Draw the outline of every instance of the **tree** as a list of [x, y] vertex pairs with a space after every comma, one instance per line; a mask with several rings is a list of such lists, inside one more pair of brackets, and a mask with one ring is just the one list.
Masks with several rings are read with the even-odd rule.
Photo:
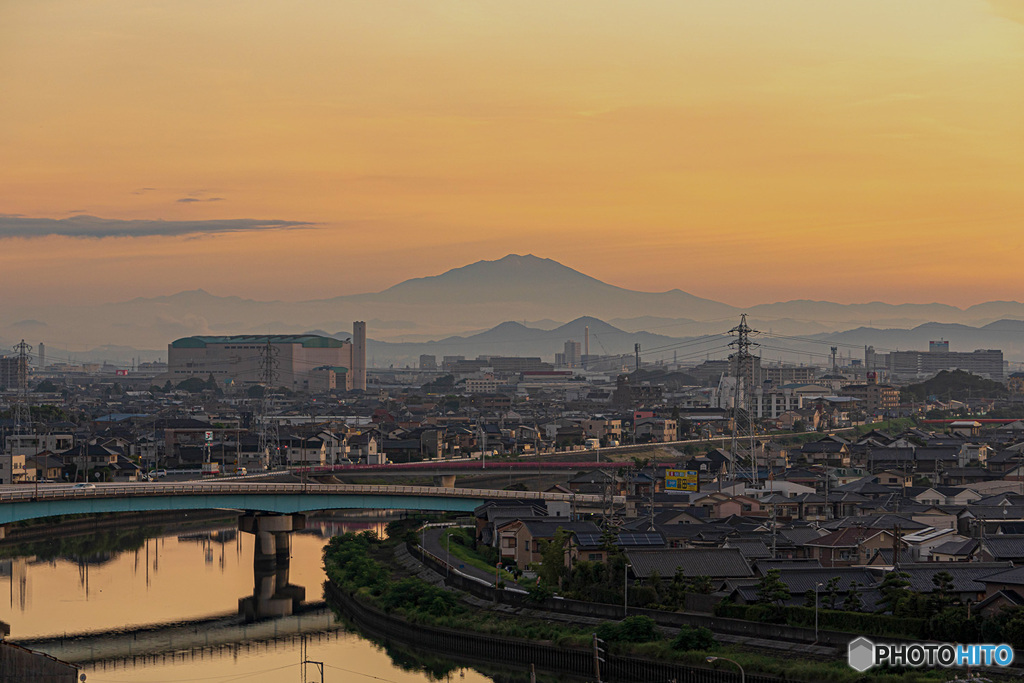
[[835, 610], [839, 595], [839, 587], [840, 577], [833, 577], [827, 581], [824, 587], [825, 599], [825, 604], [828, 609]]
[[940, 613], [946, 608], [953, 605], [956, 600], [954, 593], [954, 581], [952, 575], [947, 571], [942, 571], [935, 574], [932, 578], [932, 582], [936, 589], [932, 592], [931, 609], [934, 613]]
[[779, 569], [771, 569], [760, 580], [757, 585], [757, 602], [761, 604], [774, 604], [781, 607], [785, 602], [791, 598], [791, 594], [786, 584], [781, 581]]
[[860, 612], [863, 608], [863, 601], [860, 592], [855, 589], [861, 585], [856, 581], [851, 581], [848, 587], [845, 599], [842, 606], [843, 611]]
[[557, 585], [561, 587], [562, 578], [569, 573], [566, 564], [566, 555], [571, 537], [571, 532], [563, 528], [559, 527], [551, 541], [540, 541], [542, 564], [537, 573], [541, 579], [551, 585]]
[[179, 390], [186, 391], [190, 393], [198, 393], [204, 390], [207, 384], [201, 379], [197, 377], [191, 377], [179, 383], [175, 388]]
[[711, 577], [706, 575], [691, 577], [689, 584], [689, 592], [706, 595], [714, 592], [714, 586]]
[[905, 572], [890, 571], [885, 577], [883, 581], [878, 587], [883, 597], [877, 603], [880, 608], [879, 612], [886, 612], [895, 613], [901, 601], [909, 597], [911, 593], [909, 589], [910, 584], [909, 575]]

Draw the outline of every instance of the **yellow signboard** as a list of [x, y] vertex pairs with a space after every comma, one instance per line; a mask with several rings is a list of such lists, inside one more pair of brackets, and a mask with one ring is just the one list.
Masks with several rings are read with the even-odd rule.
[[665, 486], [665, 490], [697, 491], [699, 482], [698, 475], [698, 471], [692, 470], [666, 470]]

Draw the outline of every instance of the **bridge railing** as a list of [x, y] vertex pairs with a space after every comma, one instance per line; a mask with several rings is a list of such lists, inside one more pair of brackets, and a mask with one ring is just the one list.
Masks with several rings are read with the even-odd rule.
[[[469, 489], [363, 484], [267, 483], [200, 481], [181, 483], [99, 484], [92, 488], [77, 488], [71, 485], [8, 488], [0, 492], [0, 503], [84, 499], [118, 498], [187, 495], [295, 495], [399, 495], [496, 500], [528, 500], [559, 501], [580, 504], [601, 504], [610, 502], [601, 495], [479, 489]], [[614, 496], [611, 503], [621, 505], [624, 501], [622, 496]]]

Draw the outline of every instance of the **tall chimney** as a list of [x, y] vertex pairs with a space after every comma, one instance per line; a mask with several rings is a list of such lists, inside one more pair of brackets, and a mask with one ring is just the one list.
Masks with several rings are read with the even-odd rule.
[[589, 325], [585, 327], [585, 331], [584, 354], [583, 367], [586, 368], [587, 366], [587, 358], [589, 355]]
[[366, 387], [366, 323], [362, 321], [353, 322], [352, 371], [353, 375], [352, 388], [365, 391]]

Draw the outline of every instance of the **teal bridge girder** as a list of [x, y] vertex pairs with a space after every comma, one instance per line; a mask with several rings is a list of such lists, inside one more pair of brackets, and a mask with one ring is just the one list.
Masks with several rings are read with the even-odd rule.
[[220, 509], [285, 514], [338, 509], [389, 509], [435, 511], [471, 511], [487, 500], [530, 502], [563, 501], [577, 505], [598, 507], [609, 502], [597, 495], [412, 486], [337, 484], [220, 482], [212, 480], [181, 483], [98, 484], [88, 490], [69, 485], [29, 486], [8, 487], [0, 492], [0, 525], [21, 521], [64, 515], [128, 512]]

